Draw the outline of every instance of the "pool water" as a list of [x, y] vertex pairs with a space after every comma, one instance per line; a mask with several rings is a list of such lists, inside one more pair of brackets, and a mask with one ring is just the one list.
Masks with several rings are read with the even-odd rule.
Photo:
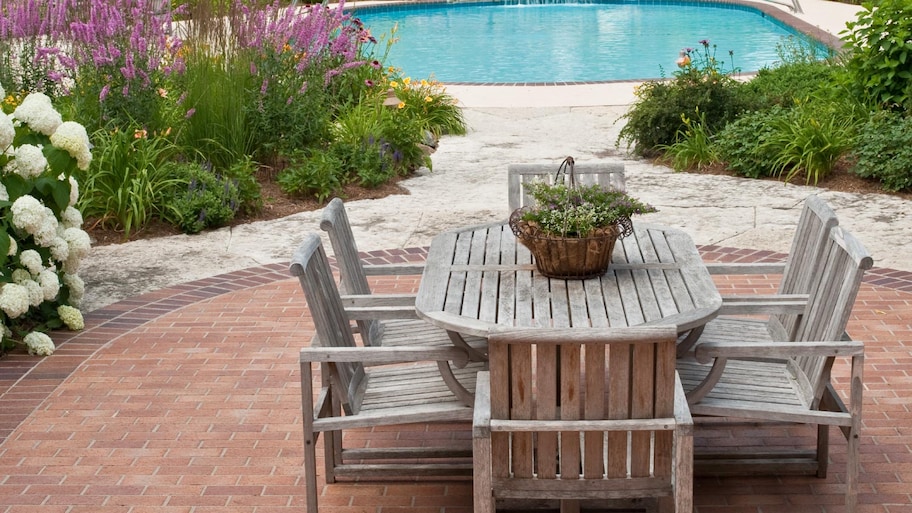
[[652, 2], [646, 3], [615, 3], [510, 5], [485, 3], [463, 4], [425, 4], [356, 9], [355, 13], [381, 42], [375, 49], [379, 55], [386, 50], [382, 35], [388, 39], [392, 29], [398, 27], [386, 63], [401, 68], [406, 75], [422, 78], [432, 76], [440, 81], [454, 83], [580, 82], [648, 79], [672, 75], [681, 50], [688, 47], [703, 52], [700, 40], [708, 40], [716, 58], [723, 61], [726, 70], [736, 67], [743, 72], [755, 71], [778, 62], [777, 44], [799, 32], [757, 10], [732, 4], [672, 2]]

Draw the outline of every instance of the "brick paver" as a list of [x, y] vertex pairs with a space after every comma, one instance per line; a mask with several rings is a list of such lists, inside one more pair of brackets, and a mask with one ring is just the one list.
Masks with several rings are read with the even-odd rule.
[[[60, 349], [52, 356], [40, 360], [16, 351], [0, 360], [0, 513], [41, 512], [195, 513], [213, 511], [264, 513], [303, 509], [302, 451], [297, 352], [312, 338], [312, 324], [296, 281], [287, 277], [286, 265], [269, 265], [177, 286], [121, 302], [89, 314], [84, 332], [53, 334]], [[852, 337], [866, 342], [866, 388], [862, 456], [861, 512], [912, 513], [912, 303], [912, 273], [876, 268], [866, 277], [848, 328]], [[694, 487], [698, 513], [842, 512], [845, 442], [833, 431], [829, 477], [698, 478]], [[321, 507], [332, 512], [471, 512], [470, 481], [392, 482], [342, 483], [322, 487]], [[786, 426], [762, 429], [748, 428], [704, 430], [698, 435], [697, 446], [732, 444], [793, 444], [807, 439], [807, 430]], [[707, 261], [780, 261], [784, 255], [712, 246], [700, 248]], [[359, 435], [394, 444], [396, 440], [440, 437], [440, 426], [411, 426]], [[777, 284], [772, 277], [718, 278], [722, 293], [767, 292]], [[421, 261], [426, 251], [421, 248], [367, 254], [373, 261]], [[385, 291], [415, 290], [415, 276], [376, 282]], [[833, 377], [840, 388], [848, 376], [845, 366], [837, 363]]]

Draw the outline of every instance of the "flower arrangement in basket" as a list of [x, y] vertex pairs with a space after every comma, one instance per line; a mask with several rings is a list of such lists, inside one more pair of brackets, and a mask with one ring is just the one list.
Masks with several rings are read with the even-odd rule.
[[582, 279], [600, 275], [607, 271], [616, 240], [633, 232], [630, 216], [654, 212], [655, 208], [628, 195], [624, 191], [592, 185], [578, 185], [574, 172], [574, 159], [568, 156], [558, 168], [555, 183], [533, 182], [525, 185], [530, 196], [535, 199], [536, 204], [517, 209], [510, 216], [509, 223], [518, 240], [532, 252], [538, 270], [547, 277]]

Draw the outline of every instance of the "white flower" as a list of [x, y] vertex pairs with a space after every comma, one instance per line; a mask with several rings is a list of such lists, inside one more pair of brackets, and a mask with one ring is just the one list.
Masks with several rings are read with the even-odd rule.
[[16, 200], [11, 207], [11, 211], [13, 215], [13, 225], [17, 228], [31, 234], [35, 232], [41, 227], [44, 222], [44, 207], [39, 200], [29, 195], [24, 195]]
[[64, 264], [64, 268], [69, 272], [76, 272], [82, 259], [88, 254], [91, 248], [91, 242], [87, 233], [79, 228], [67, 228], [64, 233], [64, 237], [69, 247], [69, 254]]
[[65, 262], [69, 257], [69, 246], [66, 240], [61, 237], [64, 230], [62, 227], [58, 227], [58, 235], [49, 246], [51, 257], [55, 262]]
[[21, 285], [25, 287], [28, 293], [30, 306], [37, 307], [44, 301], [44, 293], [39, 283], [31, 279], [30, 279], [23, 282]]
[[51, 338], [46, 334], [39, 332], [31, 332], [24, 337], [24, 341], [28, 348], [30, 355], [47, 356], [52, 354], [55, 350], [55, 346]]
[[1, 84], [0, 87], [0, 99], [7, 97], [4, 89]]
[[81, 302], [84, 296], [85, 290], [85, 286], [83, 280], [78, 275], [74, 274], [65, 273], [62, 278], [63, 283], [69, 290], [69, 302], [75, 306], [78, 306]]
[[10, 241], [10, 246], [9, 250], [7, 254], [9, 256], [15, 256], [18, 252], [18, 245], [16, 239], [10, 235], [9, 237]]
[[90, 150], [90, 145], [87, 133], [85, 129], [81, 124], [72, 121], [68, 121], [60, 124], [50, 137], [50, 141], [55, 147], [66, 150], [71, 156], [77, 160], [77, 167], [82, 170], [87, 170], [92, 158]]
[[[79, 185], [77, 181], [72, 175], [67, 178], [71, 185], [69, 203], [69, 207], [74, 207], [79, 197]], [[81, 225], [82, 221], [78, 224]]]
[[50, 269], [44, 269], [38, 277], [38, 281], [43, 291], [43, 296], [46, 301], [52, 301], [56, 299], [60, 288], [60, 283], [56, 272]]
[[33, 275], [38, 275], [44, 268], [41, 255], [35, 250], [31, 249], [27, 249], [21, 253], [19, 258], [20, 264], [24, 267]]
[[12, 174], [17, 174], [27, 179], [39, 176], [47, 169], [48, 162], [41, 149], [37, 146], [29, 144], [24, 144], [15, 149], [13, 154], [14, 159], [8, 162], [4, 170], [5, 173]]
[[19, 317], [28, 311], [29, 307], [29, 295], [26, 287], [13, 283], [5, 283], [0, 291], [0, 309], [11, 319]]
[[0, 183], [0, 201], [9, 201], [10, 197], [7, 189], [4, 184]]
[[32, 277], [31, 273], [26, 269], [21, 268], [17, 268], [11, 273], [12, 282], [18, 284], [22, 284], [26, 281], [30, 280]]
[[[5, 151], [13, 142], [15, 135], [15, 128], [12, 121], [9, 116], [0, 112], [0, 152]], [[1, 101], [4, 96], [0, 96]]]
[[83, 217], [80, 211], [72, 206], [68, 206], [61, 214], [61, 225], [65, 228], [80, 228], [83, 223]]
[[59, 317], [69, 329], [76, 331], [81, 330], [85, 327], [84, 323], [84, 319], [80, 310], [68, 305], [60, 305], [57, 310]]
[[55, 111], [49, 97], [42, 93], [30, 93], [15, 110], [13, 114], [15, 118], [25, 123], [32, 129], [50, 137], [55, 132], [62, 123], [62, 119], [59, 113]]
[[43, 211], [44, 214], [41, 225], [32, 233], [36, 243], [43, 247], [51, 247], [57, 238], [57, 231], [59, 223], [55, 215], [51, 209], [44, 206]]

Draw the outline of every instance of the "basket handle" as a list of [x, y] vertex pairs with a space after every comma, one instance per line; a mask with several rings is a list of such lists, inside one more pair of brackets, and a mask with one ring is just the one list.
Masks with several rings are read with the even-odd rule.
[[571, 189], [576, 187], [576, 180], [574, 168], [575, 162], [573, 156], [568, 156], [561, 163], [555, 175], [555, 183], [557, 183], [557, 179], [563, 174], [565, 183], [569, 177], [569, 186]]

